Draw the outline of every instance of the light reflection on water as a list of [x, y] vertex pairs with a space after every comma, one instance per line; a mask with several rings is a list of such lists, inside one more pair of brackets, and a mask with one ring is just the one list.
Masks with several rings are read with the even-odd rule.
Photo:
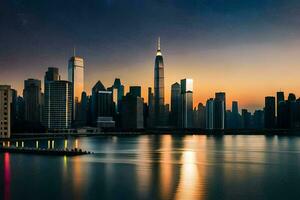
[[[174, 199], [179, 200], [212, 199], [293, 199], [300, 195], [297, 186], [300, 180], [300, 138], [294, 137], [237, 136], [225, 136], [221, 137], [205, 136], [178, 136], [164, 135], [160, 136], [142, 135], [143, 136], [97, 137], [71, 139], [67, 141], [68, 148], [76, 147], [95, 152], [91, 155], [74, 157], [59, 157], [13, 154], [0, 154], [0, 176], [1, 180], [0, 195], [4, 200], [15, 199], [131, 199]], [[55, 146], [62, 149], [66, 144], [65, 139], [55, 140]], [[47, 147], [48, 140], [38, 142], [40, 146]], [[26, 141], [26, 145], [35, 146], [35, 141]], [[35, 187], [34, 193], [30, 192]]]

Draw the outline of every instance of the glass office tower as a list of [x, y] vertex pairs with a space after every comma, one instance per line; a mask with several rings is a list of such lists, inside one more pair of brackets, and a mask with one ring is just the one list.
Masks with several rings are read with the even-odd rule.
[[72, 117], [74, 121], [76, 116], [77, 116], [76, 105], [80, 103], [81, 101], [81, 97], [82, 93], [84, 90], [84, 62], [83, 58], [79, 57], [74, 55], [74, 56], [70, 58], [68, 68], [68, 79], [72, 84], [73, 91], [72, 94], [72, 100], [73, 104], [72, 109]]

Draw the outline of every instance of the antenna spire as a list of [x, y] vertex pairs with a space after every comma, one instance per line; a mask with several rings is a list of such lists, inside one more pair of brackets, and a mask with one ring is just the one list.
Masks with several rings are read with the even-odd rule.
[[76, 49], [74, 45], [73, 50], [73, 55], [75, 58], [76, 54]]
[[160, 37], [158, 37], [158, 51], [160, 51], [161, 50], [160, 45]]

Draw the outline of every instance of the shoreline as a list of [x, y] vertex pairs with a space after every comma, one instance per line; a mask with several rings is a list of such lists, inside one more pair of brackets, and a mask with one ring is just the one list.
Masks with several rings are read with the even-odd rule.
[[211, 130], [189, 129], [184, 130], [166, 129], [150, 129], [148, 130], [128, 130], [124, 131], [120, 130], [105, 130], [101, 132], [97, 132], [89, 133], [91, 132], [77, 133], [58, 133], [60, 132], [54, 133], [22, 133], [12, 134], [11, 138], [0, 138], [0, 141], [4, 141], [22, 139], [36, 139], [57, 138], [80, 137], [106, 136], [128, 136], [151, 135], [172, 135], [176, 136], [185, 135], [205, 135], [212, 136], [235, 135], [255, 135], [278, 136], [300, 136], [300, 129], [290, 130], [283, 130], [279, 129], [267, 130], [263, 129], [247, 130], [232, 129], [224, 130]]

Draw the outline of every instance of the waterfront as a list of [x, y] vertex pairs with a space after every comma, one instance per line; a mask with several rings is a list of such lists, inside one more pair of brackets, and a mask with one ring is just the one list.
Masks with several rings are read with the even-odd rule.
[[[73, 157], [48, 156], [17, 154], [0, 154], [0, 192], [2, 199], [147, 199], [186, 199], [190, 200], [197, 199], [297, 199], [300, 194], [298, 187], [300, 180], [300, 137], [284, 137], [259, 135], [255, 136], [233, 136], [227, 135], [222, 137], [199, 135], [176, 136], [166, 135], [157, 136], [151, 135], [143, 135], [139, 136], [107, 136], [74, 138], [68, 140], [69, 148], [76, 147], [95, 152], [96, 154]], [[55, 146], [63, 148], [65, 141], [61, 139], [55, 139]], [[47, 147], [47, 140], [40, 141], [41, 147]], [[35, 140], [26, 142], [27, 145], [35, 145]]]

